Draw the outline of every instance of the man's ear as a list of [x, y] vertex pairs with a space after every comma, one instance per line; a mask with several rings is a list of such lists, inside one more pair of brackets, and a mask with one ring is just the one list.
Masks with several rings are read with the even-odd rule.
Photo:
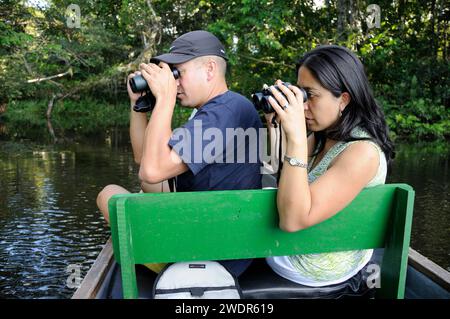
[[217, 66], [218, 67], [216, 63], [213, 59], [211, 59], [206, 63], [207, 79], [208, 81], [212, 79], [213, 79], [214, 76], [217, 70]]
[[341, 94], [341, 102], [339, 108], [340, 106], [340, 111], [343, 112], [346, 107], [350, 102], [351, 101], [351, 97], [348, 92], [345, 92]]

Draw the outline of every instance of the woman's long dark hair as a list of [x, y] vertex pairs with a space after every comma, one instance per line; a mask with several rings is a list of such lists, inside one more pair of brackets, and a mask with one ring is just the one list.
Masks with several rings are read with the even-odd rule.
[[389, 167], [395, 155], [394, 146], [389, 137], [389, 134], [383, 111], [375, 100], [362, 64], [355, 54], [348, 49], [340, 46], [332, 45], [320, 46], [308, 52], [301, 58], [297, 64], [297, 74], [300, 67], [306, 67], [325, 89], [329, 90], [335, 97], [339, 97], [342, 93], [346, 92], [350, 95], [351, 100], [342, 113], [342, 115], [334, 126], [324, 131], [314, 132], [316, 144], [316, 149], [315, 154], [320, 153], [323, 149], [327, 138], [334, 140], [347, 142], [357, 140], [361, 140], [361, 138], [355, 138], [350, 135], [352, 129], [358, 126], [366, 130], [371, 136], [373, 141], [379, 145], [384, 153]]

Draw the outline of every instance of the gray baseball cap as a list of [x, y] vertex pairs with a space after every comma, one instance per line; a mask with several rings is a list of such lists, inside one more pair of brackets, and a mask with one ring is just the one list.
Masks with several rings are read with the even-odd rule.
[[182, 35], [173, 41], [171, 45], [168, 53], [154, 57], [149, 61], [152, 63], [157, 63], [160, 61], [170, 64], [178, 64], [183, 63], [198, 57], [210, 55], [218, 56], [228, 60], [224, 47], [217, 37], [209, 32], [201, 30], [197, 30]]

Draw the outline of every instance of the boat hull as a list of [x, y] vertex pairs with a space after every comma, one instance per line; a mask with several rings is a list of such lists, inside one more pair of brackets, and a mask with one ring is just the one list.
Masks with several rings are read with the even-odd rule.
[[[341, 284], [326, 287], [314, 288], [299, 285], [276, 275], [267, 265], [263, 259], [255, 259], [252, 264], [239, 279], [244, 298], [249, 299], [279, 299], [294, 298], [309, 299], [325, 298], [329, 299], [344, 298], [374, 298], [375, 289], [369, 289], [366, 284], [368, 276], [372, 273], [365, 268], [353, 278]], [[443, 269], [415, 251], [410, 248], [406, 282], [405, 299], [450, 299], [450, 274]], [[111, 239], [109, 239], [79, 288], [72, 297], [76, 299], [122, 299], [122, 291], [120, 265], [114, 260]], [[157, 275], [142, 265], [136, 265], [139, 298], [151, 298], [154, 281]], [[370, 263], [381, 264], [383, 249], [377, 249]]]

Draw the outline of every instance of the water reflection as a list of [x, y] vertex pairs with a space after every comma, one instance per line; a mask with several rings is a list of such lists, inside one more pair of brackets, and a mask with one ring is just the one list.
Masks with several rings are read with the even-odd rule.
[[450, 147], [448, 143], [427, 143], [429, 144], [402, 145], [398, 146], [398, 155], [394, 164], [393, 171], [388, 179], [389, 183], [400, 182], [410, 184], [416, 191], [412, 229], [411, 246], [438, 264], [450, 271], [450, 188], [449, 163]]
[[42, 148], [34, 146], [0, 142], [0, 291], [0, 298], [69, 298], [75, 290], [66, 287], [66, 281], [69, 275], [66, 268], [71, 264], [77, 264], [81, 266], [82, 277], [86, 274], [109, 235], [109, 230], [105, 225], [95, 205], [96, 194], [108, 183], [119, 183], [137, 192], [138, 188], [136, 181], [137, 171], [128, 146], [116, 144], [117, 148], [108, 146], [92, 145], [55, 146]]

